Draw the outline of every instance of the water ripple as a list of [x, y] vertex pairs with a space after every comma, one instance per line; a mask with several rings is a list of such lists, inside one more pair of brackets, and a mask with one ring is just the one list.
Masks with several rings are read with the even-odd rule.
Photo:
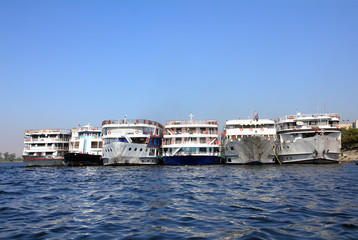
[[306, 238], [315, 239], [355, 239], [358, 234], [358, 204], [357, 200], [358, 186], [356, 182], [358, 167], [352, 164], [332, 165], [239, 166], [150, 166], [128, 167], [67, 167], [27, 168], [17, 164], [1, 164], [0, 169], [0, 238], [5, 239], [185, 239], [298, 239]]

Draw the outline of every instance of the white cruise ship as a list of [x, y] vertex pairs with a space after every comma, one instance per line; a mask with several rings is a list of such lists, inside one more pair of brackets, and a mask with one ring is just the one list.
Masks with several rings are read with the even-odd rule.
[[275, 146], [276, 132], [274, 120], [264, 119], [258, 119], [256, 116], [256, 119], [239, 120], [241, 119], [227, 121], [224, 127], [222, 136], [223, 152], [223, 156], [225, 164], [264, 164], [275, 163]]
[[103, 151], [102, 156], [104, 165], [130, 165], [153, 164], [160, 164], [161, 145], [164, 128], [160, 123], [153, 121], [141, 119], [137, 119], [131, 120], [125, 119], [123, 120], [108, 120], [102, 122], [103, 142]]
[[64, 155], [68, 152], [69, 148], [69, 141], [71, 134], [70, 130], [64, 129], [43, 129], [39, 130], [25, 130], [24, 143], [23, 159], [27, 166], [64, 166]]
[[165, 134], [163, 138], [163, 164], [170, 165], [193, 165], [216, 164], [220, 163], [219, 139], [218, 126], [218, 122], [214, 120], [192, 120], [192, 116], [191, 114], [191, 120], [179, 121], [169, 121], [165, 123]]
[[69, 153], [65, 154], [64, 159], [65, 157], [65, 164], [69, 166], [84, 166], [99, 165], [103, 165], [102, 154], [102, 133], [101, 129], [93, 127], [88, 124], [80, 128], [76, 129], [76, 128], [71, 130], [72, 135], [70, 141], [69, 149]]
[[277, 152], [281, 163], [338, 163], [341, 143], [341, 134], [339, 126], [340, 117], [336, 114], [311, 114], [303, 115], [297, 112], [297, 115], [286, 116], [278, 120], [276, 126], [278, 139], [277, 144]]

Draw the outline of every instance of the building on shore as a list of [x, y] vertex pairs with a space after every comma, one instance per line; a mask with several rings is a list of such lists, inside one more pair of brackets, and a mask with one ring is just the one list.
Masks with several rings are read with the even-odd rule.
[[358, 120], [355, 120], [352, 124], [352, 128], [357, 128], [358, 124]]
[[339, 126], [342, 130], [342, 128], [349, 129], [353, 128], [352, 125], [353, 124], [345, 123], [340, 123]]

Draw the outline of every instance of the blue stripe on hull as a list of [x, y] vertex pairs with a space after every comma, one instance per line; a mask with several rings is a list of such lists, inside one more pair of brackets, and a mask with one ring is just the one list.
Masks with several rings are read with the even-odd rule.
[[165, 156], [163, 158], [163, 164], [166, 165], [200, 165], [219, 164], [220, 162], [220, 158], [216, 156], [173, 156], [169, 157]]

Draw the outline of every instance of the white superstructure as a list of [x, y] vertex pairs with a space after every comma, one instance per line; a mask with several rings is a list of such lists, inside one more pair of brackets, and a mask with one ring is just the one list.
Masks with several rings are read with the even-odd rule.
[[275, 163], [275, 144], [276, 132], [274, 120], [266, 119], [237, 119], [235, 120], [228, 120], [224, 127], [222, 136], [223, 148], [223, 155], [226, 164], [258, 164]]
[[108, 120], [102, 122], [103, 142], [103, 151], [102, 156], [104, 165], [117, 165], [140, 164], [157, 164], [160, 162], [161, 148], [161, 141], [163, 134], [164, 127], [160, 123], [153, 121], [142, 119], [126, 119], [122, 120]]
[[68, 152], [69, 148], [69, 141], [71, 134], [70, 130], [64, 129], [42, 129], [40, 130], [26, 130], [24, 138], [24, 145], [23, 158], [25, 163], [26, 161], [27, 166], [60, 166], [64, 165], [64, 155]]
[[281, 163], [339, 163], [339, 158], [341, 139], [341, 134], [339, 126], [340, 117], [336, 114], [307, 114], [303, 115], [297, 112], [297, 115], [291, 115], [279, 118], [276, 125], [278, 138], [277, 145], [277, 152]]
[[69, 148], [69, 152], [72, 153], [88, 154], [93, 155], [102, 155], [102, 133], [101, 129], [93, 127], [88, 124], [80, 128], [71, 130], [72, 135], [71, 136]]
[[163, 138], [163, 163], [166, 164], [178, 165], [189, 164], [216, 164], [220, 162], [219, 155], [220, 154], [219, 147], [219, 141], [218, 122], [214, 120], [186, 120], [184, 121], [169, 121], [165, 123], [165, 134]]

